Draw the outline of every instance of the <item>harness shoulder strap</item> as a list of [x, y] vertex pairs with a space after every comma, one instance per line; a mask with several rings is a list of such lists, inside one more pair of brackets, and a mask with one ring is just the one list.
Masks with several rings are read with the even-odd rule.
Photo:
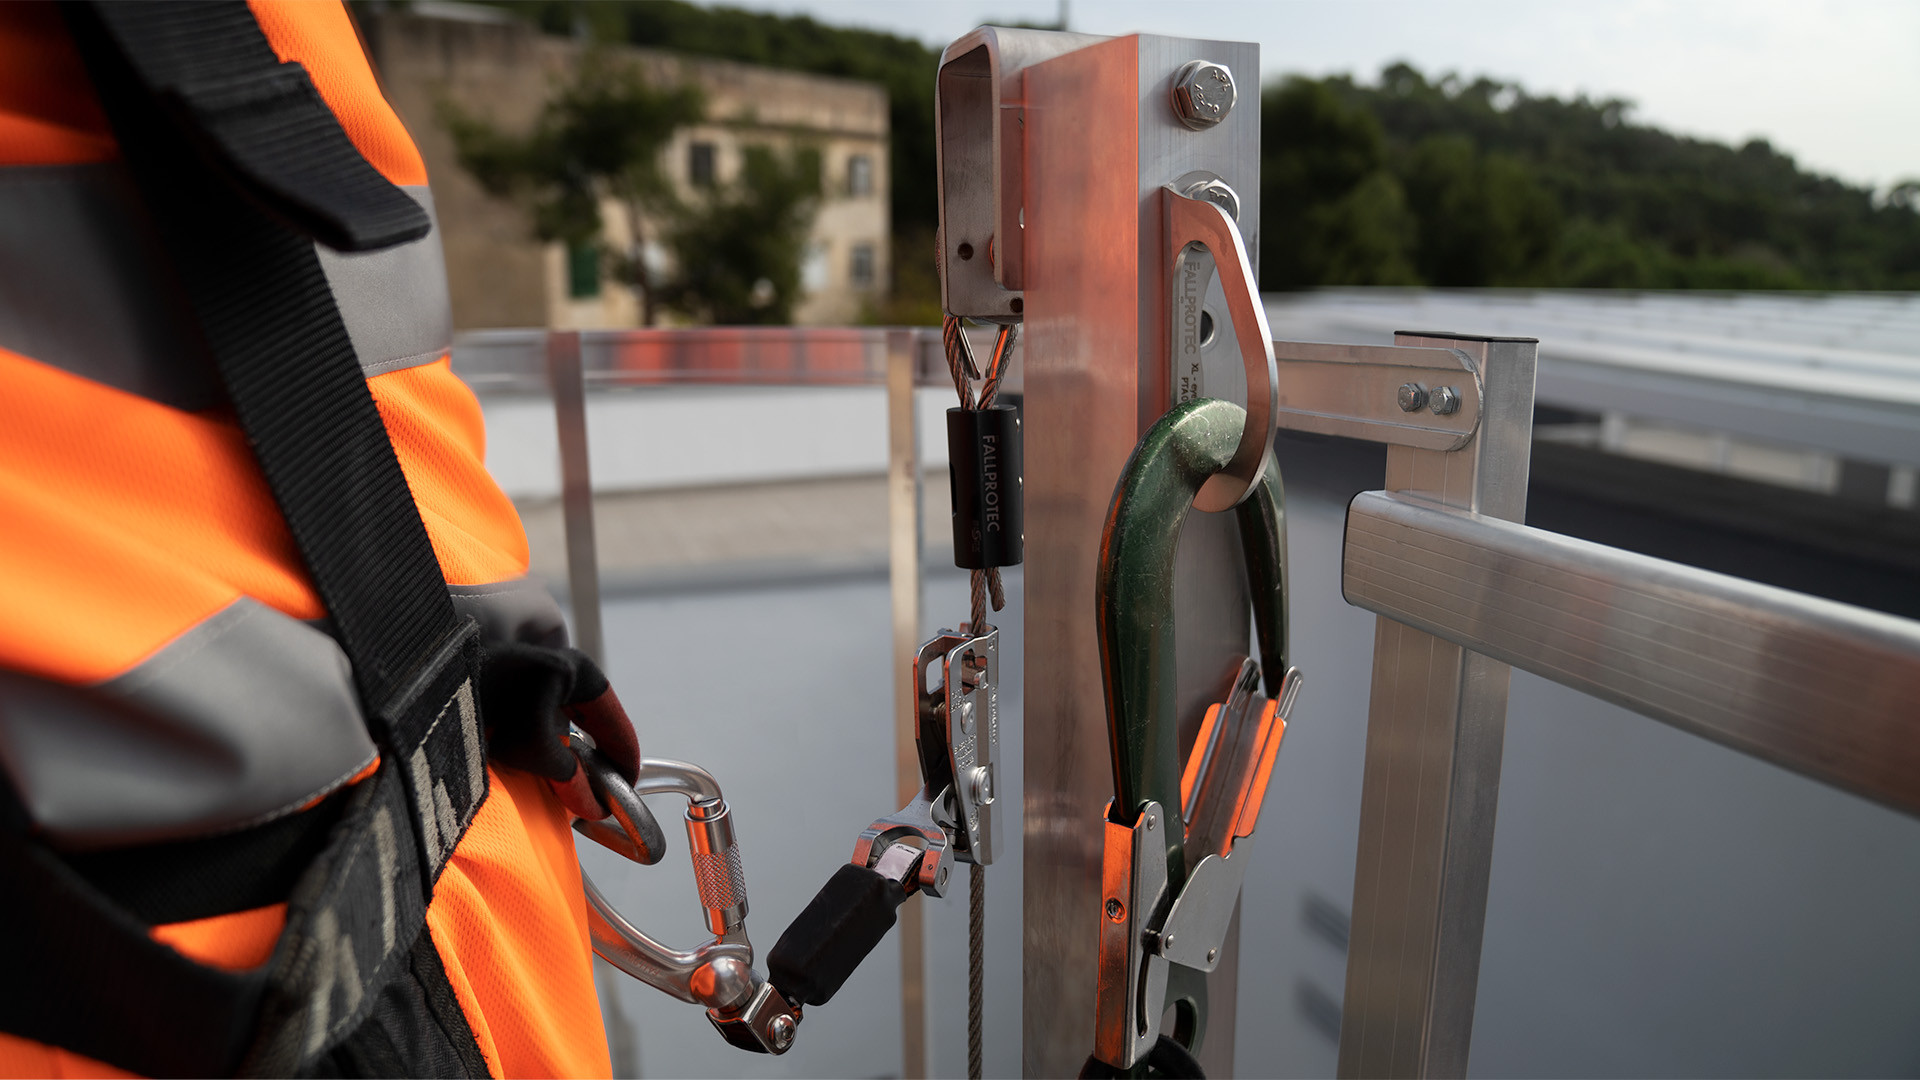
[[432, 225], [420, 206], [390, 183], [358, 152], [300, 64], [279, 62], [245, 3], [151, 0], [139, 4], [109, 3], [94, 7], [100, 30], [111, 39], [141, 85], [175, 116], [234, 185], [302, 232], [338, 251], [373, 251], [424, 237]]

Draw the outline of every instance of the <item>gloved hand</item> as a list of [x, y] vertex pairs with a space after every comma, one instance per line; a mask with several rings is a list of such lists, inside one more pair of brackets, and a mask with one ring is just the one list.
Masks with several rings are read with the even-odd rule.
[[604, 674], [588, 656], [576, 649], [508, 642], [485, 645], [478, 685], [482, 714], [488, 726], [489, 755], [505, 764], [546, 777], [569, 812], [594, 822], [606, 818], [611, 810], [599, 802], [566, 739], [570, 724], [581, 728], [629, 782], [637, 781], [640, 762], [639, 744], [631, 722]]

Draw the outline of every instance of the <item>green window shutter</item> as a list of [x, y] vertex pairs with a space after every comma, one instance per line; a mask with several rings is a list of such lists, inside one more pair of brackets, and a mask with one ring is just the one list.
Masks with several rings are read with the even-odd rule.
[[584, 299], [598, 296], [601, 288], [600, 273], [600, 254], [598, 245], [568, 243], [567, 250], [568, 290], [570, 299]]

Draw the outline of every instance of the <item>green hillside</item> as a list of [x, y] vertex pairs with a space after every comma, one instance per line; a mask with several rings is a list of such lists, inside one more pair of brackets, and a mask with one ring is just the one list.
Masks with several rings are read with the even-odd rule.
[[1632, 121], [1628, 103], [1532, 97], [1518, 87], [1488, 80], [1430, 79], [1407, 65], [1394, 65], [1372, 86], [1345, 78], [1284, 80], [1263, 93], [1263, 286], [1291, 289], [1323, 284], [1400, 284], [1674, 288], [1920, 289], [1920, 184], [1908, 183], [1877, 201], [1872, 191], [1801, 170], [1792, 158], [1757, 140], [1738, 147], [1677, 136]]

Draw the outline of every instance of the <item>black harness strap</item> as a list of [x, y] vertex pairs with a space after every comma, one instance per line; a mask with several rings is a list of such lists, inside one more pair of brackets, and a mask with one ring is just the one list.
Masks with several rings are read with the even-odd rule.
[[436, 557], [312, 246], [314, 239], [346, 251], [388, 246], [425, 234], [425, 214], [358, 154], [300, 66], [280, 63], [245, 3], [71, 4], [66, 18], [250, 442], [350, 662], [370, 728], [384, 755], [378, 772], [351, 792], [341, 822], [289, 898], [287, 927], [265, 969], [235, 974], [203, 968], [150, 941], [140, 926], [33, 841], [22, 824], [0, 831], [0, 868], [29, 887], [0, 889], [0, 969], [38, 975], [0, 980], [0, 1027], [151, 1075], [301, 1072], [320, 1060], [367, 1017], [387, 984], [407, 971], [435, 880], [487, 793], [487, 778], [473, 674], [478, 662], [477, 627], [456, 619]]
[[305, 234], [338, 251], [372, 251], [424, 237], [432, 224], [422, 208], [378, 173], [355, 148], [299, 63], [280, 64], [248, 10], [241, 4], [150, 0], [146, 2], [100, 4], [96, 15], [145, 88], [184, 120], [182, 127], [237, 186]]
[[[299, 131], [327, 125], [358, 167], [339, 170], [354, 189], [379, 184], [426, 222], [419, 207], [359, 157], [299, 66], [280, 63], [244, 2], [107, 4], [71, 7], [69, 20], [130, 167], [192, 304], [234, 406], [352, 663], [363, 701], [377, 707], [389, 700], [456, 622], [443, 577], [310, 239], [277, 221], [252, 199], [238, 198], [228, 170], [212, 168], [199, 148], [217, 144], [221, 160], [262, 158], [271, 147], [225, 140], [288, 112], [319, 114], [293, 121]], [[288, 187], [324, 193], [338, 156], [317, 153], [279, 164], [271, 176], [299, 175]], [[210, 114], [222, 125], [210, 130], [190, 123]], [[283, 91], [289, 81], [305, 85], [308, 97]], [[196, 95], [213, 86], [213, 105]], [[263, 101], [257, 113], [236, 102]]]
[[242, 978], [191, 963], [171, 948], [152, 940], [137, 919], [115, 907], [51, 851], [31, 839], [16, 798], [0, 799], [0, 812], [10, 819], [0, 829], [0, 867], [5, 873], [0, 902], [0, 1029], [97, 1058], [153, 1077], [227, 1074], [250, 1037], [250, 1019], [258, 1010], [265, 977]]

